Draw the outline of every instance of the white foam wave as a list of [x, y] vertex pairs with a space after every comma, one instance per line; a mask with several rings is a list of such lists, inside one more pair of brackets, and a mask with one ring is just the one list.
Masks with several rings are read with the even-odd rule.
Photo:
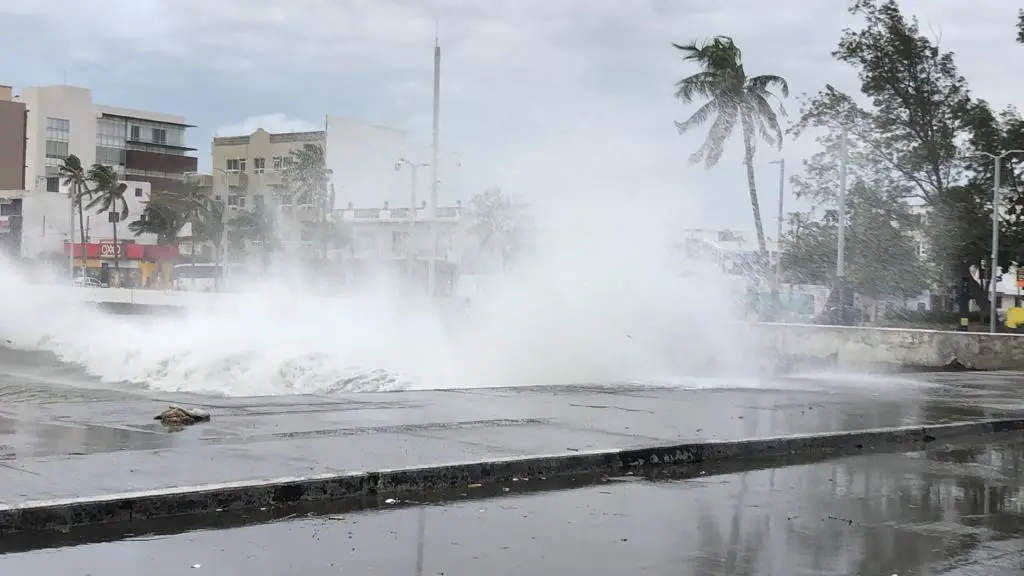
[[67, 288], [45, 288], [28, 282], [12, 265], [0, 263], [0, 297], [18, 304], [0, 316], [0, 335], [17, 347], [52, 351], [63, 361], [78, 364], [103, 381], [140, 383], [155, 389], [229, 395], [264, 395], [437, 388], [625, 382], [665, 382], [688, 376], [750, 373], [753, 364], [743, 334], [729, 313], [729, 291], [719, 279], [706, 276], [687, 280], [672, 277], [660, 254], [641, 255], [621, 242], [593, 237], [546, 248], [546, 256], [520, 266], [512, 278], [475, 300], [467, 310], [457, 299], [440, 306], [382, 289], [344, 297], [328, 297], [282, 282], [248, 286], [246, 292], [224, 297], [218, 306], [171, 317], [116, 316], [67, 302]]

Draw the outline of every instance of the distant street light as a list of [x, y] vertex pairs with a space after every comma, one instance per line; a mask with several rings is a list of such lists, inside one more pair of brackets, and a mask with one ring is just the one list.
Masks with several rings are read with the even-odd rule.
[[997, 312], [998, 308], [997, 301], [998, 294], [997, 285], [998, 257], [999, 229], [999, 211], [1001, 200], [1000, 190], [1001, 186], [1001, 159], [1012, 154], [1023, 154], [1024, 150], [1007, 150], [999, 155], [983, 152], [977, 153], [994, 160], [994, 174], [993, 197], [991, 254], [991, 261], [989, 274], [990, 278], [990, 333], [996, 333], [998, 328]]
[[406, 240], [406, 250], [408, 258], [407, 268], [410, 284], [412, 284], [414, 255], [411, 249], [415, 227], [415, 223], [418, 218], [418, 211], [416, 206], [417, 196], [417, 172], [419, 168], [432, 166], [430, 163], [415, 163], [405, 158], [399, 158], [394, 165], [397, 172], [404, 165], [408, 166], [411, 171], [410, 204], [409, 213], [409, 228], [408, 237]]

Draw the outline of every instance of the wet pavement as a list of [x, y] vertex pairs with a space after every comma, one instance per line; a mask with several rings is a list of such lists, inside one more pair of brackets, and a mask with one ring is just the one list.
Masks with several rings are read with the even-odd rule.
[[926, 453], [860, 456], [824, 463], [680, 480], [664, 477], [655, 482], [634, 477], [616, 478], [583, 488], [349, 514], [307, 515], [277, 522], [216, 531], [199, 531], [167, 536], [139, 535], [129, 540], [0, 555], [0, 573], [112, 576], [200, 574], [227, 576], [424, 574], [429, 575], [610, 574], [772, 576], [870, 575], [931, 576], [1007, 576], [1024, 572], [1024, 442], [1017, 439], [982, 445], [950, 447]]
[[[710, 381], [718, 388], [698, 389], [644, 386], [598, 386], [446, 390], [255, 398], [215, 399], [197, 396], [99, 393], [86, 399], [70, 397], [46, 401], [0, 403], [0, 503], [94, 496], [133, 491], [328, 473], [332, 474], [512, 457], [569, 454], [580, 451], [624, 449], [693, 441], [732, 440], [800, 433], [825, 432], [1024, 416], [1020, 391], [1024, 375], [1017, 373], [920, 374], [896, 378], [843, 376], [794, 378], [761, 382], [754, 388], [728, 388], [728, 383]], [[212, 421], [178, 432], [169, 431], [151, 419], [174, 401], [202, 407], [212, 412]], [[30, 393], [36, 385], [28, 381], [19, 385]]]

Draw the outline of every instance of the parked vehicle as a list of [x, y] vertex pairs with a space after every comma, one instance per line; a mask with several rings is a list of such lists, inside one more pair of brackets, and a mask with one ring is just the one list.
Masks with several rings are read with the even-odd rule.
[[93, 288], [109, 288], [108, 284], [90, 276], [80, 276], [75, 278], [74, 283], [74, 287]]

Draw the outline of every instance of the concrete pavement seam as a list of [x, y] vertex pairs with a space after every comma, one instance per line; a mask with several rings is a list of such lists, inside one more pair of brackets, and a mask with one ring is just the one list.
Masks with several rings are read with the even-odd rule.
[[0, 504], [0, 534], [64, 529], [91, 524], [132, 522], [165, 517], [259, 510], [276, 505], [388, 496], [402, 496], [479, 484], [493, 484], [533, 478], [605, 473], [614, 474], [645, 467], [694, 464], [755, 458], [770, 466], [773, 458], [779, 461], [801, 455], [851, 455], [861, 453], [919, 450], [936, 442], [1024, 430], [1024, 418], [985, 421], [797, 435], [729, 441], [700, 441], [657, 446], [533, 456], [515, 456], [492, 460], [340, 474], [329, 474], [195, 486], [57, 500], [34, 501], [17, 504]]

